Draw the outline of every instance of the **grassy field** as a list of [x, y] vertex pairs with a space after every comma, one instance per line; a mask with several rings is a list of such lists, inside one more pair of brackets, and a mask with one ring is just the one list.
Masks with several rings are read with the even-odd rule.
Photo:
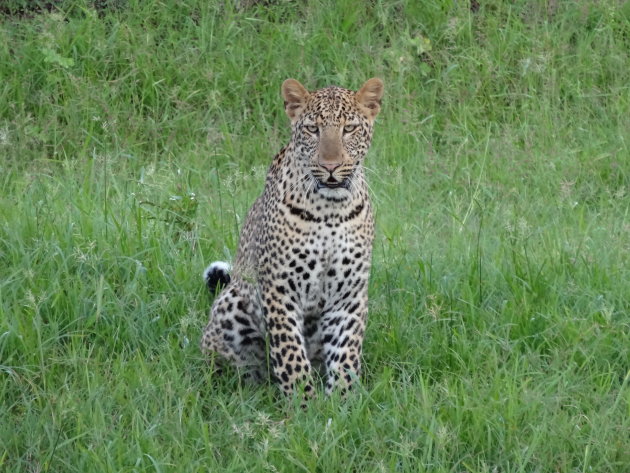
[[[65, 1], [62, 10], [0, 15], [0, 471], [7, 472], [240, 472], [246, 471], [515, 473], [520, 472], [630, 473], [630, 1], [483, 1], [476, 12], [464, 1], [275, 1], [239, 8], [227, 0], [119, 0], [96, 10], [87, 2]], [[333, 83], [355, 89], [371, 76], [383, 77], [387, 92], [367, 163], [377, 220], [362, 386], [347, 402], [319, 395], [306, 412], [280, 397], [275, 385], [241, 386], [233, 372], [219, 377], [210, 371], [197, 347], [211, 301], [199, 277], [209, 260], [233, 258], [243, 217], [262, 187], [266, 165], [290, 136], [278, 89], [283, 80], [293, 76], [312, 89]]]

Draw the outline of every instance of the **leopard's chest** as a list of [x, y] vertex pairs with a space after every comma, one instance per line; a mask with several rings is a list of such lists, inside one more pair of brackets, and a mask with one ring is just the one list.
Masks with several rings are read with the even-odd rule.
[[264, 272], [278, 282], [297, 306], [304, 318], [313, 317], [337, 306], [361, 284], [365, 284], [369, 270], [371, 254], [371, 216], [368, 212], [348, 218], [348, 213], [332, 214], [319, 217], [315, 213], [289, 209], [282, 217], [283, 225], [270, 229], [266, 237], [266, 256], [262, 259], [271, 262], [272, 271]]

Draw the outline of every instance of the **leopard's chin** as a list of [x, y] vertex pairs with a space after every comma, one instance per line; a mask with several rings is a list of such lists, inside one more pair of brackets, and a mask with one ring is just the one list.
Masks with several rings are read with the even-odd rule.
[[315, 193], [319, 195], [327, 200], [331, 201], [340, 202], [346, 201], [351, 195], [350, 185], [345, 182], [341, 182], [337, 185], [322, 185], [318, 184], [316, 188]]

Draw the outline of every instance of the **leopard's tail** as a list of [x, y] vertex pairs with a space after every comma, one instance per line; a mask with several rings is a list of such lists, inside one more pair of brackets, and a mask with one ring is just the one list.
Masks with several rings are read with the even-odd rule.
[[231, 267], [229, 263], [221, 261], [215, 261], [206, 268], [203, 274], [203, 279], [209, 290], [213, 294], [216, 292], [217, 288], [222, 289], [230, 282], [230, 273]]

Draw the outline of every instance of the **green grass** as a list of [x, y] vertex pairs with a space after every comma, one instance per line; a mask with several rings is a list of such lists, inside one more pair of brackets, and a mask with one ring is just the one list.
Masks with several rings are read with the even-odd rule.
[[[96, 472], [297, 471], [320, 472], [628, 472], [630, 463], [630, 3], [612, 0], [575, 2], [484, 1], [474, 14], [465, 2], [373, 1], [360, 6], [353, 1], [268, 2], [272, 5], [234, 9], [234, 2], [131, 0], [97, 12], [88, 3], [67, 0], [58, 12], [0, 17], [0, 470], [10, 472]], [[276, 386], [242, 387], [234, 374], [213, 375], [197, 348], [210, 303], [199, 276], [208, 261], [233, 257], [243, 216], [263, 186], [265, 168], [290, 134], [278, 90], [283, 80], [293, 76], [312, 89], [334, 83], [355, 89], [371, 76], [382, 77], [388, 89], [367, 164], [378, 218], [362, 386], [347, 402], [319, 396], [305, 413], [279, 396]]]

